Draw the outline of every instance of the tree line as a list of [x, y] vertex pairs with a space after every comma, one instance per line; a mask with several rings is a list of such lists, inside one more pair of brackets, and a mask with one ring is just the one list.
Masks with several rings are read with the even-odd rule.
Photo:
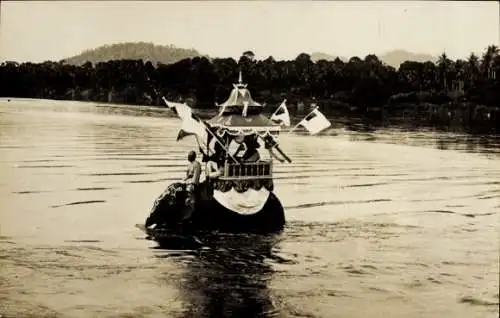
[[362, 59], [354, 56], [344, 63], [341, 59], [312, 61], [310, 55], [303, 53], [288, 61], [277, 61], [272, 57], [262, 60], [255, 60], [253, 51], [244, 52], [238, 61], [231, 58], [218, 58], [210, 60], [205, 57], [186, 58], [176, 63], [153, 65], [150, 61], [123, 59], [95, 63], [87, 62], [80, 66], [57, 62], [29, 63], [3, 62], [0, 66], [2, 77], [0, 97], [13, 97], [122, 103], [141, 105], [161, 105], [161, 94], [172, 100], [184, 101], [196, 108], [211, 109], [226, 99], [241, 70], [254, 99], [259, 102], [265, 102], [266, 110], [272, 112], [285, 97], [292, 116], [299, 116], [306, 112], [311, 103], [319, 104], [323, 113], [333, 116], [363, 117], [387, 121], [396, 118], [404, 121], [434, 125], [476, 127], [489, 132], [500, 126], [500, 56], [498, 46], [491, 45], [486, 48], [481, 56], [471, 55], [465, 60], [452, 60], [444, 52], [435, 63], [406, 61], [396, 69], [380, 61], [376, 55], [371, 54]]

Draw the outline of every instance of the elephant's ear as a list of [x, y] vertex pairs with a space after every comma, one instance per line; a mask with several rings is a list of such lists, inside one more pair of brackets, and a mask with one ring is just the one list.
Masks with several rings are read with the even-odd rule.
[[186, 190], [186, 186], [185, 183], [179, 182], [177, 182], [170, 185], [174, 188], [174, 189], [176, 193], [179, 192], [185, 191]]
[[180, 191], [181, 192], [184, 191], [185, 187], [186, 186], [182, 183], [180, 182], [177, 182], [170, 184], [165, 190], [163, 193], [163, 196], [167, 196], [176, 197]]
[[156, 200], [150, 213], [149, 223], [153, 222], [158, 224], [175, 222], [176, 219], [178, 219], [184, 205], [183, 199], [185, 196], [185, 187], [183, 183], [173, 183], [168, 186], [163, 192]]
[[156, 200], [153, 206], [151, 213], [162, 212], [163, 209], [170, 206], [171, 207], [176, 205], [178, 196], [183, 190], [183, 183], [176, 183], [170, 184]]

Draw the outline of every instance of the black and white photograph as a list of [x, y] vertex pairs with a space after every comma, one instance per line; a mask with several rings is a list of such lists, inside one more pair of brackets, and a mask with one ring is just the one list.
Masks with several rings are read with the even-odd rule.
[[499, 318], [500, 122], [500, 3], [496, 1], [188, 1], [77, 1], [5, 1], [0, 6], [0, 318], [248, 318]]

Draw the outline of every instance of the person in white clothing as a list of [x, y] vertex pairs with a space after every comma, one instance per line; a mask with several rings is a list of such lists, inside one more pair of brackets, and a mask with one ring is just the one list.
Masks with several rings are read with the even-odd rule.
[[205, 175], [206, 173], [206, 179], [209, 181], [216, 179], [221, 175], [221, 172], [216, 162], [211, 160], [207, 162], [206, 170]]

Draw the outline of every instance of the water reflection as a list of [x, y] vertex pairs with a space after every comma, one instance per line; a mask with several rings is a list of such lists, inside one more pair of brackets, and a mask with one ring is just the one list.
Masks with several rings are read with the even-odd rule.
[[464, 151], [470, 153], [486, 153], [490, 154], [499, 153], [500, 147], [500, 139], [496, 136], [460, 135], [437, 135], [435, 144], [437, 149], [444, 150], [455, 150]]
[[375, 125], [370, 123], [364, 122], [359, 123], [355, 122], [349, 122], [345, 124], [345, 126], [346, 130], [351, 131], [367, 133], [371, 133], [377, 131], [378, 127]]
[[[342, 137], [342, 135], [346, 135], [349, 141], [367, 141], [377, 143], [388, 143], [420, 147], [433, 147], [440, 150], [451, 150], [471, 153], [486, 154], [489, 156], [500, 154], [500, 136], [492, 134], [490, 135], [485, 135], [437, 131], [432, 129], [422, 128], [395, 127], [391, 128], [383, 127], [356, 125], [346, 125], [344, 132], [339, 134], [340, 130], [336, 133], [337, 137]], [[328, 135], [333, 135], [330, 133], [324, 133]]]
[[279, 241], [277, 236], [212, 235], [212, 236], [203, 237], [204, 247], [191, 252], [189, 258], [175, 258], [176, 262], [182, 260], [186, 266], [184, 274], [178, 281], [178, 287], [181, 292], [182, 300], [185, 304], [185, 310], [180, 317], [276, 317], [279, 313], [273, 302], [272, 296], [268, 286], [274, 272], [268, 261], [279, 259], [273, 250]]

